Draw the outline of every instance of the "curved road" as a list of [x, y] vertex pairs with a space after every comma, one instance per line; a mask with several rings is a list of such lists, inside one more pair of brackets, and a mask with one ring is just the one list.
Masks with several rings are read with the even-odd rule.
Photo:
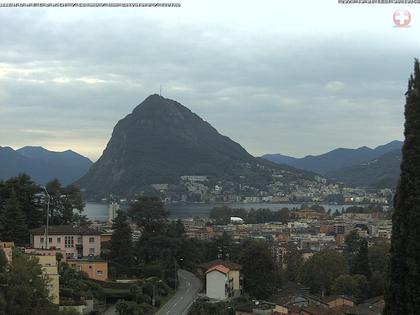
[[179, 284], [178, 289], [175, 295], [165, 304], [160, 308], [156, 315], [186, 315], [193, 302], [201, 288], [201, 281], [193, 274], [185, 270], [179, 270], [178, 273], [179, 280]]

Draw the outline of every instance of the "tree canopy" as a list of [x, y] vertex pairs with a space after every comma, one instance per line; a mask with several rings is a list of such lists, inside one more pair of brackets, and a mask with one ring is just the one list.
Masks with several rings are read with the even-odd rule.
[[345, 258], [339, 253], [332, 251], [322, 251], [324, 252], [317, 253], [308, 259], [303, 265], [301, 273], [301, 279], [304, 284], [310, 286], [312, 293], [320, 293], [322, 296], [330, 293], [332, 284], [337, 277], [346, 273], [347, 273], [347, 266]]
[[242, 272], [244, 276], [244, 288], [247, 293], [258, 299], [266, 299], [271, 295], [272, 295], [278, 283], [278, 271], [271, 254], [270, 250], [265, 242], [257, 241], [249, 241], [243, 245], [239, 261], [242, 266]]
[[420, 221], [420, 109], [420, 70], [419, 61], [415, 59], [414, 72], [410, 77], [406, 94], [405, 117], [405, 140], [402, 150], [401, 174], [394, 200], [394, 210], [392, 218], [392, 228], [391, 253], [389, 273], [389, 282], [385, 299], [386, 303], [384, 315], [417, 314], [420, 308], [420, 231], [419, 227]]
[[128, 209], [128, 214], [137, 225], [144, 228], [145, 233], [155, 233], [161, 231], [162, 223], [166, 222], [169, 212], [165, 208], [161, 200], [157, 197], [141, 197], [137, 202], [131, 203]]
[[43, 274], [37, 259], [33, 257], [14, 251], [13, 255], [13, 259], [11, 264], [7, 271], [0, 272], [0, 314], [12, 314], [16, 315], [39, 314], [53, 315], [58, 313], [57, 307], [51, 303], [47, 288], [48, 280]]
[[126, 214], [122, 210], [118, 210], [117, 216], [113, 221], [112, 229], [114, 230], [111, 239], [111, 248], [110, 257], [112, 261], [112, 264], [115, 269], [117, 275], [127, 275], [130, 271], [130, 267], [132, 267], [134, 257], [133, 252], [132, 235], [132, 231], [128, 222]]

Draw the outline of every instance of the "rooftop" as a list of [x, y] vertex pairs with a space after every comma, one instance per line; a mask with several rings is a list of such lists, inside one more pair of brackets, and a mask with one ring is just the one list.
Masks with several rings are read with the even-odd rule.
[[[53, 225], [48, 227], [48, 234], [51, 235], [101, 235], [101, 232], [97, 230], [87, 227], [83, 226], [61, 225]], [[31, 235], [44, 235], [45, 233], [45, 228], [43, 225], [43, 227], [32, 229], [30, 231]]]
[[215, 266], [214, 266], [210, 268], [205, 272], [208, 273], [209, 273], [213, 271], [218, 271], [222, 273], [227, 274], [230, 270], [230, 269], [222, 265], [217, 265]]
[[198, 266], [204, 269], [207, 270], [215, 266], [220, 265], [224, 266], [232, 270], [241, 270], [242, 266], [238, 264], [233, 262], [221, 260], [214, 260], [209, 262], [201, 264], [202, 265]]

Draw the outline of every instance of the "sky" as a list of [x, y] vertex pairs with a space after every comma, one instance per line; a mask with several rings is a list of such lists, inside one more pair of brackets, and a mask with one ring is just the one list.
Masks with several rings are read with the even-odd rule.
[[[95, 160], [101, 155], [117, 122], [128, 114], [150, 94], [157, 93], [162, 85], [162, 95], [182, 103], [214, 126], [218, 131], [239, 143], [252, 154], [279, 153], [300, 157], [309, 154], [319, 154], [338, 147], [377, 146], [403, 137], [404, 94], [415, 57], [420, 57], [420, 5], [370, 4], [339, 4], [333, 0], [266, 0], [260, 1], [238, 0], [181, 0], [180, 8], [0, 8], [0, 146], [21, 147], [27, 145], [39, 145], [49, 149], [61, 151], [71, 149]], [[412, 17], [410, 28], [395, 27], [393, 16], [395, 10], [408, 10]]]

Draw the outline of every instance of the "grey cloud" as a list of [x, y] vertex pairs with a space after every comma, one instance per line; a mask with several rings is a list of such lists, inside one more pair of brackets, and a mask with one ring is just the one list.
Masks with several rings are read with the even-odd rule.
[[14, 130], [16, 124], [23, 123], [30, 129], [47, 129], [54, 132], [76, 150], [80, 143], [91, 137], [90, 146], [97, 142], [96, 155], [100, 154], [116, 122], [127, 114], [148, 95], [157, 91], [162, 83], [165, 96], [178, 100], [211, 123], [220, 131], [242, 144], [252, 153], [257, 155], [269, 152], [280, 152], [300, 155], [319, 152], [339, 146], [375, 145], [401, 137], [403, 104], [403, 95], [412, 60], [419, 48], [418, 44], [409, 45], [404, 49], [368, 35], [350, 41], [337, 37], [325, 38], [303, 35], [297, 40], [291, 36], [274, 37], [269, 35], [239, 34], [224, 27], [210, 30], [205, 26], [181, 24], [176, 28], [168, 28], [164, 21], [160, 24], [141, 16], [91, 17], [69, 18], [61, 23], [49, 19], [47, 14], [22, 13], [7, 15], [0, 11], [0, 49], [0, 63], [16, 69], [29, 71], [2, 74], [0, 65], [0, 145], [12, 144], [27, 140], [29, 144], [44, 144], [46, 140], [44, 136], [17, 132], [15, 137], [5, 130]]

